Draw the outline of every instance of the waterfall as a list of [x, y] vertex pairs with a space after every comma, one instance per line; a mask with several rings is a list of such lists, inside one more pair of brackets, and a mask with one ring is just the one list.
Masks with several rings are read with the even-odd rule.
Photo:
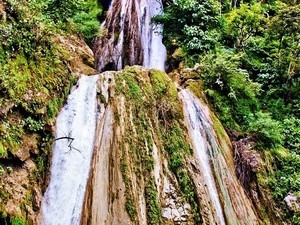
[[225, 220], [223, 215], [222, 208], [220, 201], [213, 174], [210, 161], [212, 156], [211, 149], [209, 143], [207, 139], [207, 135], [212, 136], [212, 129], [200, 104], [199, 105], [199, 100], [194, 97], [192, 93], [187, 90], [182, 90], [179, 95], [183, 103], [184, 114], [187, 119], [189, 133], [195, 154], [201, 168], [201, 172], [203, 175], [208, 192], [210, 198], [213, 206], [213, 211], [214, 209], [219, 220], [217, 224], [225, 225]]
[[166, 53], [166, 49], [162, 42], [162, 35], [163, 29], [162, 25], [151, 24], [151, 18], [162, 13], [163, 11], [163, 6], [161, 1], [157, 0], [148, 1], [146, 0], [142, 0], [140, 4], [141, 12], [139, 13], [141, 34], [143, 53], [144, 60], [143, 61], [143, 66], [146, 68], [154, 68], [164, 70], [165, 68]]
[[[144, 165], [134, 165], [144, 153], [154, 158], [153, 172], [162, 218], [168, 222], [187, 224], [193, 220], [192, 205], [187, 202], [182, 195], [174, 174], [168, 168], [168, 154], [162, 150], [163, 139], [156, 126], [160, 125], [156, 106], [151, 104], [157, 100], [149, 99], [155, 95], [153, 72], [140, 67], [134, 67], [127, 71], [128, 77], [120, 83], [122, 72], [107, 71], [99, 76], [82, 77], [70, 95], [66, 104], [58, 116], [51, 169], [51, 179], [42, 201], [42, 225], [58, 225], [147, 224], [147, 200], [145, 196], [145, 180], [142, 173]], [[214, 224], [223, 225], [227, 224], [256, 225], [258, 222], [251, 203], [247, 197], [234, 174], [234, 164], [229, 141], [223, 146], [219, 136], [215, 132], [208, 108], [187, 89], [179, 91], [179, 98], [182, 102], [185, 121], [189, 136], [189, 140], [195, 156], [185, 155], [185, 167], [194, 183], [200, 214], [205, 224]], [[162, 0], [112, 0], [103, 27], [103, 36], [95, 40], [94, 52], [98, 71], [120, 70], [126, 65], [142, 65], [147, 68], [165, 69], [166, 49], [162, 42], [162, 26], [151, 24], [151, 18], [163, 12]], [[148, 128], [145, 149], [139, 149], [138, 155], [128, 150], [135, 149], [127, 139], [137, 138], [137, 125], [135, 115], [138, 110], [131, 106], [139, 101], [143, 102], [152, 107], [143, 124]], [[126, 90], [129, 86], [132, 96], [137, 93], [144, 96], [130, 103], [121, 89]], [[169, 79], [166, 91], [173, 83], [165, 73], [163, 81]], [[129, 210], [135, 213], [135, 218], [130, 218]], [[136, 71], [133, 77], [129, 77], [131, 69]], [[180, 104], [177, 96], [172, 99]], [[100, 97], [97, 108], [97, 92]], [[144, 77], [138, 78], [140, 72]], [[228, 137], [224, 134], [225, 143]], [[183, 126], [183, 121], [177, 121]]]
[[103, 33], [102, 37], [96, 39], [94, 49], [97, 67], [98, 71], [113, 70], [120, 70], [127, 65], [142, 65], [147, 68], [154, 68], [164, 70], [166, 57], [166, 49], [162, 42], [162, 26], [153, 24], [151, 23], [151, 19], [155, 16], [163, 12], [162, 0], [113, 0], [107, 14], [107, 18], [102, 25]]
[[[96, 86], [98, 76], [83, 76], [81, 78], [68, 98], [67, 104], [63, 108], [57, 118], [56, 133], [56, 140], [54, 145], [51, 168], [51, 175], [50, 182], [42, 201], [42, 224], [47, 225], [75, 225], [80, 223], [82, 208], [86, 185], [90, 169], [90, 165], [93, 149], [93, 145], [96, 126], [97, 113]], [[64, 138], [68, 137], [73, 139]]]

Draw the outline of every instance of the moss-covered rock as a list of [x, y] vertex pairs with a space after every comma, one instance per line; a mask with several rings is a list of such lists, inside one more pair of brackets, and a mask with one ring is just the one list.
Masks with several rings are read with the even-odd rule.
[[[0, 212], [8, 224], [24, 224], [19, 221], [27, 221], [26, 224], [36, 224], [35, 220], [41, 199], [41, 193], [44, 186], [46, 172], [48, 168], [48, 158], [51, 151], [51, 141], [53, 134], [53, 127], [55, 123], [55, 118], [68, 95], [71, 88], [81, 74], [95, 74], [93, 53], [81, 37], [71, 31], [62, 30], [44, 24], [38, 13], [31, 8], [33, 3], [20, 2], [14, 5], [18, 1], [5, 1], [0, 3], [0, 32], [3, 39], [3, 30], [10, 32], [9, 28], [13, 29], [17, 26], [23, 28], [12, 33], [10, 39], [3, 40], [0, 44], [0, 166], [3, 170], [0, 180], [1, 193], [0, 206]], [[19, 46], [13, 46], [19, 40]], [[23, 37], [22, 42], [16, 37]], [[28, 39], [27, 34], [35, 40]], [[30, 170], [26, 165], [30, 162]], [[23, 20], [28, 20], [26, 25]]]

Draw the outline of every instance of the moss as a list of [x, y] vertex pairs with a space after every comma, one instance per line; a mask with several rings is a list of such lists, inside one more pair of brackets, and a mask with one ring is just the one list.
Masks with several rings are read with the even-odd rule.
[[127, 194], [126, 198], [125, 207], [126, 211], [132, 220], [135, 220], [137, 214], [135, 204], [134, 206], [134, 202]]
[[3, 158], [7, 157], [9, 151], [13, 154], [16, 153], [19, 149], [21, 145], [22, 141], [22, 136], [24, 133], [24, 125], [22, 120], [20, 119], [15, 119], [15, 116], [9, 118], [5, 117], [0, 123], [2, 122], [2, 128], [0, 132], [0, 136], [2, 140], [0, 142], [0, 156]]
[[[153, 93], [150, 85], [145, 82], [146, 76], [146, 72], [139, 67], [126, 67], [123, 71], [118, 74], [116, 78], [116, 94], [124, 96], [126, 100], [125, 102], [126, 114], [121, 116], [125, 116], [125, 132], [132, 134], [130, 137], [124, 137], [121, 146], [126, 146], [121, 150], [122, 154], [120, 168], [126, 188], [126, 210], [132, 220], [136, 217], [131, 216], [136, 212], [136, 197], [133, 192], [133, 188], [130, 176], [130, 174], [134, 173], [138, 180], [144, 180], [145, 186], [145, 192], [147, 211], [147, 217], [149, 221], [149, 224], [157, 224], [157, 221], [160, 221], [160, 207], [158, 201], [158, 194], [155, 185], [153, 175], [151, 175], [154, 165], [151, 149], [153, 145], [150, 123], [154, 115], [151, 108], [155, 107], [154, 102], [150, 100]], [[133, 118], [129, 117], [132, 112]]]
[[4, 201], [9, 200], [9, 196], [10, 198], [9, 192], [8, 194], [5, 190], [1, 189], [0, 188], [0, 193], [1, 201]]
[[162, 97], [163, 95], [167, 95], [168, 98], [173, 101], [177, 99], [178, 95], [177, 90], [175, 86], [171, 81], [167, 74], [162, 71], [153, 69], [150, 72], [150, 76], [154, 94], [155, 98], [158, 99]]
[[148, 224], [152, 225], [157, 224], [159, 224], [161, 221], [161, 211], [160, 206], [158, 202], [158, 194], [154, 179], [152, 176], [152, 179], [149, 180], [147, 185], [145, 189], [146, 203], [147, 210]]
[[[32, 136], [37, 140], [39, 151], [38, 155], [32, 154], [31, 158], [36, 162], [38, 170], [31, 174], [29, 178], [32, 184], [38, 183], [42, 186], [48, 166], [48, 157], [52, 147], [51, 145], [52, 137], [47, 129], [54, 124], [54, 120], [62, 106], [68, 95], [71, 87], [77, 80], [76, 74], [88, 71], [90, 75], [96, 71], [89, 67], [93, 64], [92, 55], [88, 53], [88, 48], [72, 30], [72, 34], [67, 33], [51, 23], [48, 18], [41, 14], [39, 7], [43, 5], [26, 1], [19, 1], [13, 0], [3, 6], [7, 16], [7, 21], [1, 21], [2, 29], [7, 30], [7, 33], [0, 32], [2, 37], [9, 35], [7, 39], [3, 38], [4, 42], [0, 44], [0, 117], [0, 155], [1, 161], [10, 160], [8, 163], [14, 168], [14, 163], [17, 162], [21, 165], [15, 153], [23, 146], [27, 144], [28, 138]], [[25, 224], [26, 219], [22, 217], [14, 217], [10, 219], [11, 215], [6, 211], [7, 207], [0, 204], [0, 214], [7, 218], [4, 223], [11, 224]], [[25, 200], [22, 204], [23, 211], [22, 214], [26, 215], [34, 206], [31, 205], [31, 198], [30, 194], [20, 193]], [[5, 194], [6, 190], [0, 190], [2, 196], [0, 201], [8, 198]], [[6, 177], [14, 174], [7, 169]], [[24, 187], [28, 190], [32, 187]], [[9, 7], [12, 3], [13, 7]], [[2, 221], [0, 217], [0, 225]]]
[[0, 176], [5, 172], [3, 167], [0, 165]]
[[167, 130], [161, 123], [161, 127], [163, 135], [163, 140], [164, 147], [168, 152], [170, 156], [169, 160], [169, 164], [171, 171], [175, 174], [179, 184], [181, 190], [185, 198], [192, 208], [194, 219], [197, 224], [201, 222], [201, 219], [199, 213], [199, 208], [196, 195], [195, 186], [186, 169], [185, 168], [186, 163], [185, 159], [186, 155], [189, 155], [191, 151], [190, 150], [189, 145], [185, 139], [184, 132], [179, 125], [179, 121], [174, 120], [170, 125]]
[[154, 94], [156, 98], [156, 105], [159, 114], [160, 128], [160, 132], [162, 135], [164, 149], [169, 153], [169, 165], [171, 170], [175, 175], [178, 181], [180, 189], [184, 195], [185, 198], [192, 208], [195, 222], [200, 223], [201, 221], [199, 213], [199, 206], [198, 206], [194, 183], [193, 182], [185, 168], [186, 163], [185, 158], [192, 153], [189, 144], [186, 139], [186, 130], [183, 129], [184, 126], [182, 122], [183, 118], [183, 114], [182, 107], [179, 101], [177, 89], [165, 73], [151, 69], [151, 80], [153, 87]]
[[[0, 123], [0, 135], [3, 140], [0, 144], [0, 154], [2, 158], [7, 156], [8, 152], [14, 153], [19, 150], [22, 143], [22, 135], [25, 133], [36, 132], [43, 129], [43, 126], [48, 123], [56, 116], [69, 92], [71, 85], [75, 82], [70, 77], [70, 73], [61, 60], [55, 53], [51, 53], [49, 49], [45, 49], [43, 56], [32, 59], [26, 58], [24, 54], [20, 53], [6, 64], [1, 72], [0, 80], [2, 83], [2, 91], [5, 90], [0, 97], [0, 102], [4, 104], [13, 104], [14, 106]], [[15, 121], [8, 118], [19, 112], [23, 115], [18, 115], [20, 123], [19, 124]], [[28, 117], [23, 122], [23, 117]]]
[[35, 161], [37, 168], [37, 169], [34, 175], [35, 179], [42, 182], [46, 177], [46, 175], [50, 165], [49, 164], [49, 158], [48, 158], [53, 147], [53, 138], [52, 134], [48, 134], [46, 133], [40, 141], [39, 144], [38, 148], [40, 149], [40, 153], [36, 158], [34, 161]]
[[104, 95], [102, 93], [100, 96], [100, 101], [103, 105], [104, 104], [106, 103], [106, 99]]
[[17, 216], [15, 217], [10, 218], [10, 221], [11, 225], [27, 225], [26, 220], [23, 218]]
[[0, 158], [4, 158], [7, 154], [7, 148], [5, 148], [2, 142], [2, 140], [0, 140]]
[[191, 92], [197, 97], [200, 99], [204, 98], [203, 90], [204, 90], [203, 86], [203, 82], [199, 80], [200, 81], [192, 81], [188, 83], [188, 87]]
[[55, 98], [51, 100], [47, 106], [47, 114], [48, 118], [54, 118], [58, 113], [62, 104], [62, 102], [60, 98], [56, 97]]

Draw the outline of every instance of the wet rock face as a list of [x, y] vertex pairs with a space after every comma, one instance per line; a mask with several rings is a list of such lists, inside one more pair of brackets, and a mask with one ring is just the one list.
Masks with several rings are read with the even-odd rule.
[[[275, 206], [271, 195], [266, 188], [261, 186], [259, 180], [260, 174], [264, 174], [265, 170], [262, 158], [263, 156], [260, 155], [256, 149], [255, 145], [255, 141], [251, 137], [239, 139], [232, 133], [233, 145], [234, 160], [235, 168], [235, 172], [244, 189], [251, 200], [256, 209], [256, 211], [260, 218], [266, 224], [276, 224], [279, 217], [281, 217]], [[264, 211], [266, 213], [260, 213]]]
[[15, 155], [20, 161], [24, 162], [31, 157], [31, 153], [32, 155], [36, 155], [39, 153], [38, 144], [38, 135], [34, 134], [27, 134], [22, 136], [24, 137], [22, 138], [24, 143], [22, 147], [17, 151]]
[[256, 173], [257, 173], [261, 170], [262, 164], [262, 160], [259, 155], [255, 150], [254, 148], [255, 144], [255, 142], [250, 139], [246, 138], [234, 142], [233, 144], [235, 157], [234, 155], [234, 157], [236, 168], [236, 172], [240, 181], [241, 181], [247, 191], [250, 191], [250, 187], [251, 183], [255, 183], [256, 179]]
[[120, 70], [127, 65], [142, 65], [147, 68], [155, 68], [163, 70], [166, 57], [166, 51], [165, 47], [162, 43], [161, 26], [151, 24], [151, 18], [162, 12], [162, 5], [161, 0], [113, 0], [105, 21], [102, 26], [102, 36], [96, 39], [94, 43], [94, 48], [96, 67], [99, 72], [111, 70]]
[[138, 30], [139, 30], [138, 20], [137, 9], [136, 1], [132, 0], [126, 1], [118, 1], [114, 0], [112, 3], [112, 6], [108, 12], [106, 19], [103, 25], [103, 36], [95, 40], [94, 47], [96, 66], [99, 71], [115, 70], [119, 70], [126, 65], [141, 65], [143, 61], [141, 41]]
[[[168, 83], [162, 84], [152, 80], [152, 72], [139, 67], [132, 68], [126, 68], [124, 72], [105, 72], [100, 75], [97, 91], [100, 97], [99, 106], [101, 117], [98, 121], [97, 128], [96, 142], [90, 179], [88, 183], [81, 224], [85, 225], [95, 224], [99, 225], [106, 224], [136, 224], [140, 225], [157, 224], [161, 221], [165, 224], [195, 224], [192, 213], [192, 208], [187, 202], [180, 189], [175, 175], [169, 170], [167, 162], [168, 157], [162, 146], [162, 138], [158, 129], [159, 123], [157, 115], [156, 100], [152, 98], [156, 93], [152, 91], [151, 81], [167, 89], [164, 85], [173, 85], [165, 73], [159, 72], [163, 76], [156, 79], [165, 79]], [[171, 89], [176, 91], [175, 86]]]

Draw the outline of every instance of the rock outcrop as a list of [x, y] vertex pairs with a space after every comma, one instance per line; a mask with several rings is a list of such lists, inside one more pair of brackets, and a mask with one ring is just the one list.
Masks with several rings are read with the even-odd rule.
[[[229, 138], [219, 122], [205, 104], [193, 97], [195, 102], [187, 103], [184, 97], [178, 97], [177, 89], [171, 79], [164, 73], [157, 70], [147, 70], [141, 67], [127, 67], [121, 72], [105, 72], [100, 75], [98, 87], [100, 118], [97, 125], [97, 132], [91, 173], [87, 188], [81, 224], [156, 224], [161, 222], [165, 224], [252, 224], [261, 224], [253, 206], [235, 175], [234, 160]], [[196, 138], [191, 134], [191, 126], [199, 126], [187, 119], [189, 111], [184, 104], [199, 104], [198, 115], [203, 124], [202, 130]], [[210, 186], [207, 182], [207, 178], [199, 157], [208, 157], [212, 174], [211, 178], [216, 187], [216, 198], [220, 199], [219, 214], [210, 192]], [[203, 141], [204, 155], [199, 155], [195, 141]], [[220, 217], [224, 218], [222, 223]]]
[[151, 21], [152, 17], [163, 12], [161, 0], [131, 0], [125, 1], [113, 0], [111, 4], [112, 4], [107, 14], [106, 19], [102, 25], [102, 35], [95, 40], [94, 47], [96, 66], [99, 72], [110, 70], [120, 70], [127, 65], [142, 65], [147, 68], [155, 68], [164, 70], [166, 54], [166, 50], [162, 42], [162, 37], [160, 33], [162, 30], [161, 26], [152, 24]]

